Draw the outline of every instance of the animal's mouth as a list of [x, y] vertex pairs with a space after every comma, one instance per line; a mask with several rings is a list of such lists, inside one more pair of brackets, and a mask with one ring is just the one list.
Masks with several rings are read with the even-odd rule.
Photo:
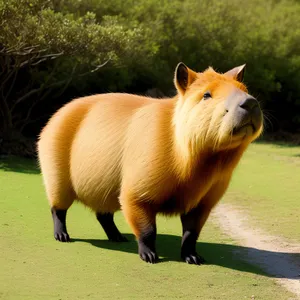
[[233, 134], [237, 134], [241, 132], [244, 129], [251, 128], [251, 132], [252, 131], [251, 133], [254, 133], [256, 130], [256, 129], [255, 125], [251, 122], [248, 122], [240, 126], [238, 126], [233, 128]]

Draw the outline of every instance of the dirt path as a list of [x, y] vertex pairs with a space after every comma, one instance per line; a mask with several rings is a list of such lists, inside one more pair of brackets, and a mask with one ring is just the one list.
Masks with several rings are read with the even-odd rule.
[[290, 243], [280, 238], [269, 235], [261, 230], [250, 228], [248, 225], [247, 218], [242, 211], [228, 204], [219, 204], [212, 214], [213, 218], [218, 224], [224, 232], [231, 236], [233, 239], [238, 240], [241, 245], [249, 248], [244, 258], [251, 263], [259, 267], [276, 280], [280, 284], [296, 295], [294, 299], [300, 299], [300, 245]]

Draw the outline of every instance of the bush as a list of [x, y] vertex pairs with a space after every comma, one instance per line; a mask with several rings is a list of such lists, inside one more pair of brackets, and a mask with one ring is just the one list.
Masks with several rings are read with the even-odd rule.
[[[124, 92], [145, 93], [147, 89], [157, 88], [170, 96], [174, 89], [172, 79], [176, 64], [181, 60], [195, 70], [202, 71], [210, 65], [219, 71], [224, 72], [237, 65], [247, 63], [245, 81], [253, 95], [257, 96], [273, 125], [266, 128], [270, 131], [280, 129], [296, 132], [300, 130], [300, 29], [299, 25], [300, 3], [292, 0], [274, 0], [258, 1], [234, 0], [230, 1], [212, 0], [173, 0], [115, 1], [95, 0], [0, 0], [1, 28], [0, 41], [1, 53], [0, 62], [4, 70], [0, 78], [2, 93], [0, 111], [4, 117], [0, 129], [0, 136], [15, 131], [30, 135], [37, 134], [49, 115], [71, 98], [95, 93], [120, 91]], [[98, 67], [108, 60], [110, 62], [102, 68]], [[43, 117], [41, 124], [34, 121]]]
[[38, 0], [13, 0], [9, 1], [1, 0], [0, 5], [1, 22], [0, 49], [0, 62], [3, 71], [0, 79], [2, 83], [0, 89], [2, 93], [0, 111], [2, 116], [0, 126], [0, 134], [2, 139], [11, 138], [16, 131], [21, 133], [29, 123], [33, 122], [32, 113], [35, 107], [43, 101], [53, 98], [52, 92], [66, 91], [73, 78], [81, 78], [100, 69], [105, 62], [119, 68], [126, 61], [137, 59], [137, 55], [141, 56], [138, 50], [142, 33], [139, 28], [126, 29], [116, 18], [108, 16], [103, 17], [101, 24], [96, 21], [95, 14], [88, 12], [81, 16], [73, 14], [54, 11], [52, 1]]
[[179, 61], [183, 61], [192, 68], [200, 71], [210, 65], [219, 71], [226, 71], [236, 65], [247, 63], [247, 69], [245, 80], [251, 91], [260, 100], [267, 115], [271, 117], [272, 127], [267, 127], [268, 130], [284, 129], [295, 132], [300, 130], [300, 31], [299, 23], [300, 3], [296, 1], [280, 0], [253, 1], [239, 0], [226, 1], [214, 0], [205, 0], [201, 1], [189, 0], [181, 1], [177, 0], [169, 1], [150, 0], [140, 1], [129, 0], [108, 2], [103, 0], [92, 0], [84, 2], [79, 0], [65, 0], [60, 2], [60, 9], [68, 10], [83, 15], [91, 10], [95, 12], [97, 20], [101, 21], [107, 14], [118, 16], [119, 22], [129, 29], [138, 25], [144, 33], [143, 48], [154, 56], [138, 64], [132, 62], [128, 65], [132, 71], [130, 76], [125, 75], [127, 86], [122, 87], [130, 91], [141, 92], [153, 87], [157, 87], [167, 93], [173, 88], [172, 78], [175, 66]]

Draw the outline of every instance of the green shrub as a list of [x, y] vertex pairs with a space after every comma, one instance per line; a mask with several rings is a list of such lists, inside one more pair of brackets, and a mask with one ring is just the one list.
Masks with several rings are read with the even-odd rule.
[[[0, 111], [2, 116], [0, 123], [0, 133], [16, 131], [23, 133], [27, 127], [27, 134], [32, 134], [29, 124], [44, 115], [43, 123], [53, 111], [72, 98], [93, 93], [118, 91], [140, 93], [155, 87], [167, 94], [172, 94], [174, 88], [172, 79], [176, 65], [180, 60], [199, 72], [210, 66], [221, 72], [240, 64], [247, 63], [245, 79], [251, 93], [258, 97], [267, 115], [271, 116], [272, 125], [268, 130], [284, 129], [293, 132], [300, 131], [300, 28], [299, 23], [300, 3], [292, 0], [274, 0], [258, 1], [234, 0], [230, 1], [212, 0], [146, 0], [142, 1], [130, 0], [125, 1], [117, 0], [110, 1], [102, 0], [0, 0], [1, 29], [0, 36], [0, 63], [4, 71], [0, 77], [2, 93]], [[96, 72], [97, 67], [108, 60], [110, 62]], [[37, 133], [42, 124], [35, 126]]]
[[[34, 121], [33, 114], [37, 105], [45, 106], [41, 102], [53, 99], [53, 91], [61, 95], [69, 86], [74, 78], [79, 78], [84, 81], [84, 75], [94, 74], [106, 62], [115, 68], [120, 68], [126, 63], [143, 55], [140, 51], [140, 41], [143, 37], [142, 32], [139, 28], [126, 28], [118, 22], [118, 17], [107, 16], [103, 17], [101, 23], [97, 21], [94, 13], [87, 12], [81, 16], [76, 15], [70, 12], [55, 12], [53, 1], [41, 0], [0, 0], [1, 29], [0, 40], [0, 62], [2, 69], [0, 77], [1, 86], [0, 109], [1, 114], [0, 123], [0, 140], [12, 138], [15, 133], [18, 137], [24, 130], [26, 126]], [[40, 115], [38, 110], [35, 115]]]

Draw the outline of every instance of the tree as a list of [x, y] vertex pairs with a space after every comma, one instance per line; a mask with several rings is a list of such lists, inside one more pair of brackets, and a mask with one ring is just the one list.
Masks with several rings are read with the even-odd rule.
[[74, 78], [79, 78], [95, 72], [107, 64], [119, 66], [128, 60], [134, 59], [139, 51], [130, 51], [137, 46], [142, 35], [139, 29], [126, 29], [118, 22], [117, 18], [107, 16], [103, 18], [101, 24], [97, 22], [93, 13], [88, 12], [82, 16], [76, 16], [71, 13], [54, 12], [52, 0], [0, 0], [1, 29], [0, 42], [0, 64], [1, 68], [0, 77], [0, 141], [4, 142], [16, 139], [20, 140], [25, 127], [36, 120], [32, 118], [32, 112], [37, 104], [48, 99], [52, 92], [62, 94]]

